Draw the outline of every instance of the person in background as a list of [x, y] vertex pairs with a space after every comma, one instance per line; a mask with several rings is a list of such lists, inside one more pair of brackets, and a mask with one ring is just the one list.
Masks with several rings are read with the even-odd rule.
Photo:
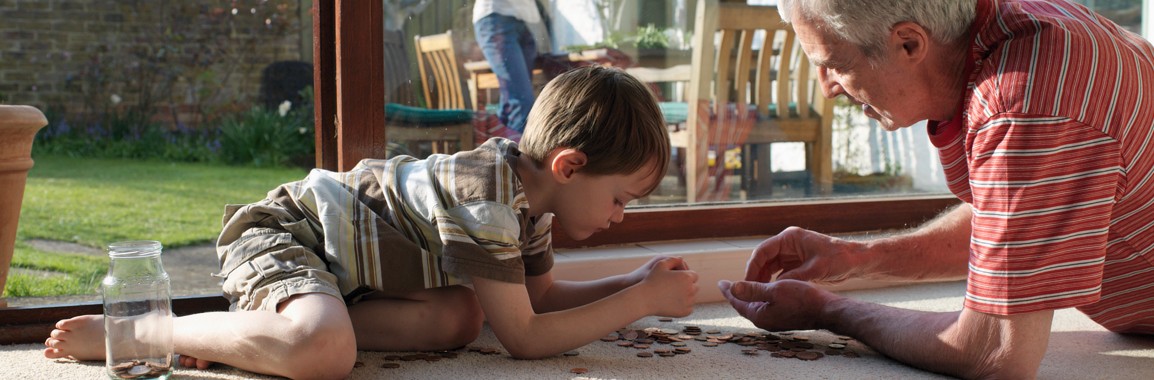
[[[226, 207], [224, 227], [217, 244], [224, 293], [232, 311], [182, 315], [174, 320], [174, 345], [183, 366], [205, 368], [215, 361], [257, 373], [296, 378], [345, 378], [354, 367], [358, 349], [380, 351], [424, 351], [457, 349], [475, 340], [486, 322], [512, 358], [546, 358], [587, 344], [648, 315], [683, 316], [692, 313], [698, 277], [681, 258], [659, 256], [629, 273], [588, 281], [554, 280], [551, 238], [554, 218], [562, 232], [579, 241], [622, 221], [626, 204], [652, 192], [659, 185], [668, 165], [669, 139], [656, 100], [644, 85], [621, 70], [593, 66], [567, 72], [547, 84], [529, 119], [522, 143], [495, 137], [474, 150], [419, 160], [409, 156], [364, 160], [347, 173], [314, 169], [305, 179], [275, 188], [261, 202]], [[46, 340], [45, 357], [95, 360], [105, 358], [102, 315], [85, 315], [60, 321]]]
[[473, 7], [473, 21], [476, 40], [498, 81], [500, 90], [498, 120], [507, 127], [519, 133], [524, 131], [528, 115], [535, 101], [535, 96], [532, 84], [532, 73], [538, 54], [538, 46], [529, 25], [541, 22], [541, 16], [535, 0], [477, 0]]
[[[780, 0], [779, 11], [793, 26], [804, 52], [815, 65], [826, 97], [843, 95], [890, 131], [928, 119], [929, 140], [937, 147], [950, 189], [964, 203], [914, 231], [868, 241], [848, 241], [794, 226], [759, 244], [748, 262], [744, 281], [718, 283], [734, 308], [757, 326], [771, 330], [824, 329], [854, 337], [889, 357], [926, 370], [966, 378], [1034, 378], [1047, 348], [1054, 310], [1075, 307], [1106, 328], [1117, 333], [1154, 334], [1154, 132], [1154, 49], [1149, 42], [1080, 5], [1064, 0], [885, 0]], [[924, 312], [877, 305], [840, 296], [812, 284], [838, 282], [849, 278], [927, 280], [968, 278], [961, 312]]]

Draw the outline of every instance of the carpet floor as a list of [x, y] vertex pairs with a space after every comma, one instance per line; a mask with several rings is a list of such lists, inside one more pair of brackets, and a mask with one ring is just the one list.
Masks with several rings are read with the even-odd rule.
[[[481, 337], [467, 348], [434, 360], [397, 360], [416, 353], [360, 352], [358, 360], [361, 364], [350, 375], [351, 379], [397, 378], [402, 379], [816, 379], [932, 379], [945, 377], [906, 366], [877, 353], [852, 339], [841, 352], [852, 351], [858, 357], [850, 357], [828, 349], [829, 344], [846, 342], [828, 331], [790, 331], [783, 338], [803, 337], [816, 347], [807, 351], [824, 353], [820, 359], [810, 361], [776, 357], [766, 350], [750, 356], [742, 351], [752, 348], [729, 342], [709, 348], [705, 342], [690, 339], [685, 346], [689, 352], [668, 357], [639, 357], [637, 352], [676, 348], [671, 345], [655, 343], [647, 350], [620, 346], [615, 342], [596, 341], [565, 355], [539, 360], [514, 360], [505, 353], [488, 327]], [[1117, 335], [1106, 331], [1076, 310], [1061, 310], [1056, 313], [1048, 350], [1038, 374], [1041, 379], [1154, 379], [1154, 337]], [[44, 359], [40, 352], [41, 344], [0, 346], [0, 379], [85, 379], [104, 378], [102, 363]], [[949, 282], [841, 292], [852, 297], [898, 307], [930, 311], [960, 310], [965, 287], [963, 282]], [[647, 317], [628, 326], [632, 331], [653, 328], [683, 333], [685, 326], [698, 326], [708, 335], [762, 333], [724, 303], [701, 304], [691, 316], [670, 321]], [[271, 378], [218, 365], [207, 370], [177, 369], [173, 378], [192, 379], [264, 379]], [[495, 349], [499, 353], [485, 354], [482, 349]]]

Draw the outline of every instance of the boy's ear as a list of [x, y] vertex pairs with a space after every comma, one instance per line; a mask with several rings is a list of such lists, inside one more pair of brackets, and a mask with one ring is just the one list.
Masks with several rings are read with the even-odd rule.
[[555, 179], [560, 183], [566, 183], [582, 168], [586, 165], [588, 160], [587, 155], [576, 149], [568, 148], [564, 148], [556, 151], [551, 161], [551, 171]]

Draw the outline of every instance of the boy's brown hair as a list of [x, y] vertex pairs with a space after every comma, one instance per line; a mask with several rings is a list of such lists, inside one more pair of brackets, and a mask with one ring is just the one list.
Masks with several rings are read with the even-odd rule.
[[[588, 156], [588, 163], [580, 170], [591, 175], [631, 174], [654, 161], [656, 173], [665, 173], [668, 167], [670, 154], [670, 143], [667, 129], [656, 99], [646, 86], [635, 78], [619, 69], [596, 66], [590, 66], [571, 70], [557, 77], [548, 83], [532, 107], [519, 149], [538, 164], [544, 162], [549, 153], [558, 148], [575, 148]], [[659, 175], [647, 194], [658, 186], [663, 175]]]

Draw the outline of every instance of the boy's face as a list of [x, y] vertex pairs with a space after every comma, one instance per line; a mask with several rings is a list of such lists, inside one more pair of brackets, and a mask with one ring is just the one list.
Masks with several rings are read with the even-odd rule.
[[555, 218], [560, 221], [560, 226], [569, 237], [576, 240], [585, 239], [595, 233], [609, 228], [612, 223], [620, 223], [623, 219], [624, 208], [630, 202], [643, 196], [662, 173], [655, 173], [655, 164], [651, 163], [632, 174], [588, 175], [578, 172], [574, 174], [571, 181], [559, 188], [557, 204], [554, 211]]

